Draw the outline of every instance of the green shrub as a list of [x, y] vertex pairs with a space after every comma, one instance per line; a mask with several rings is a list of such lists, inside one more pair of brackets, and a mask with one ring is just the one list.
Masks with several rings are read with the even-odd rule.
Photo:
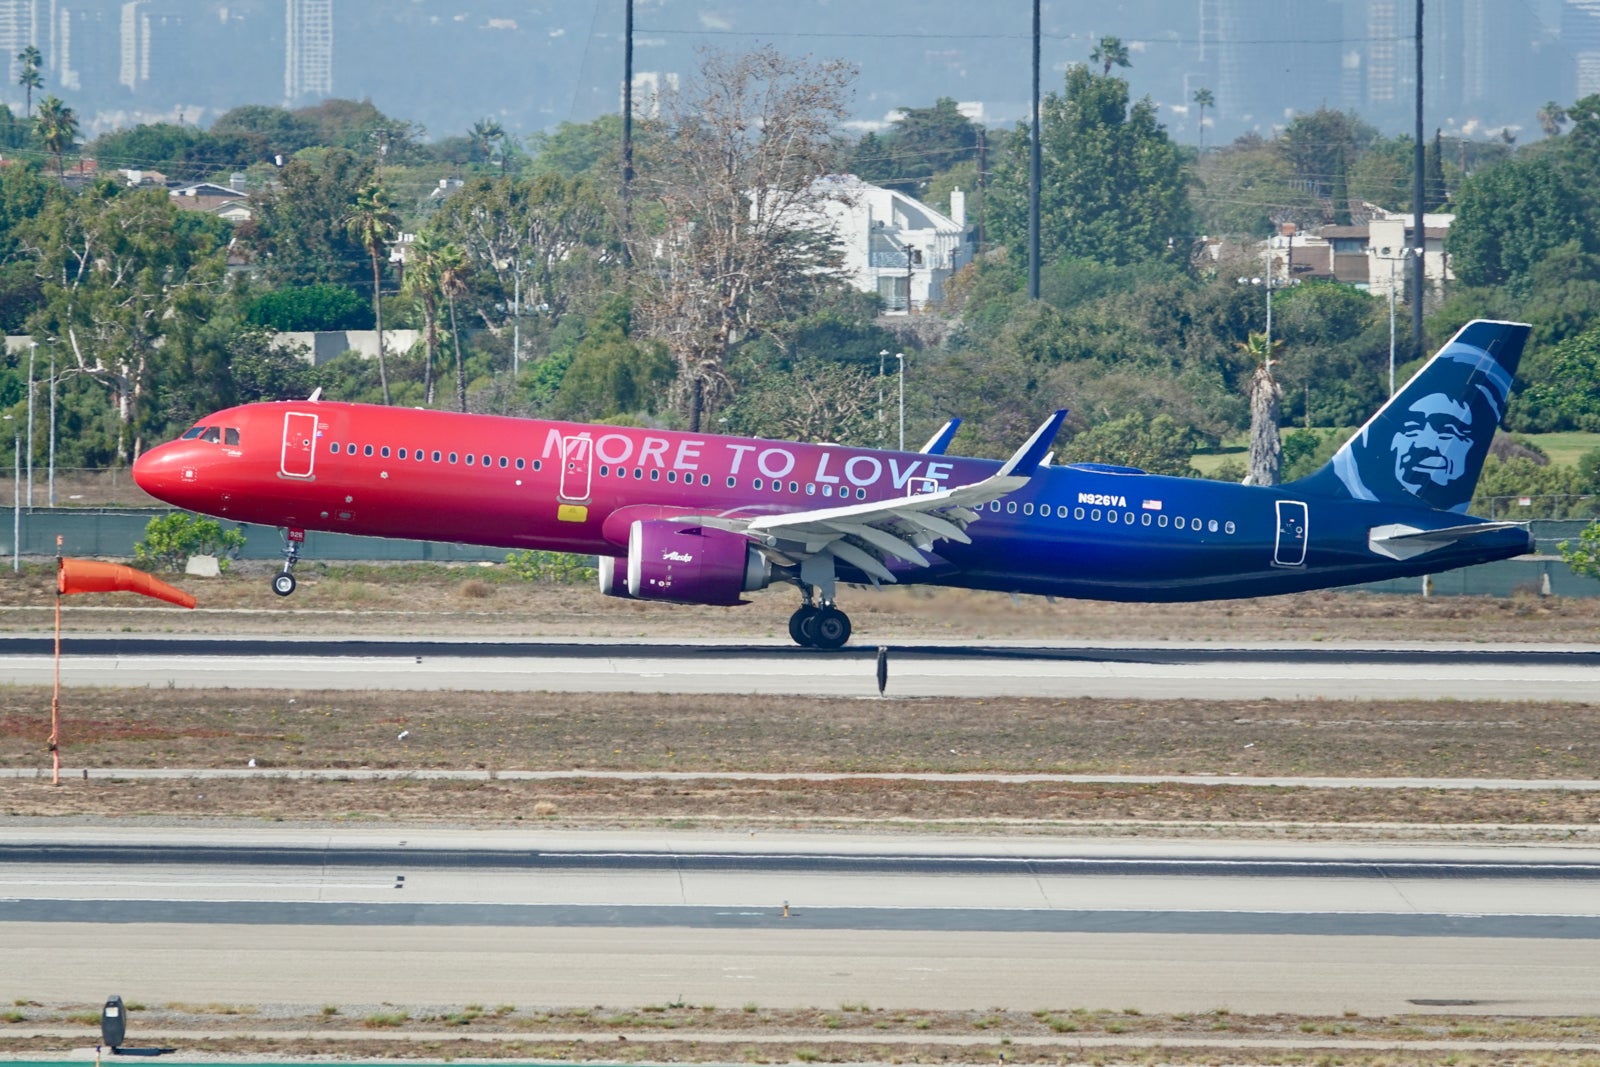
[[597, 580], [597, 569], [589, 564], [589, 558], [566, 553], [531, 550], [517, 550], [507, 555], [506, 562], [508, 570], [519, 579], [535, 583], [569, 585], [582, 584]]
[[145, 530], [145, 538], [134, 545], [136, 562], [148, 569], [164, 571], [182, 571], [191, 555], [215, 555], [218, 559], [219, 568], [226, 570], [230, 558], [236, 557], [247, 539], [241, 529], [226, 530], [216, 521], [185, 512], [174, 512], [151, 519]]

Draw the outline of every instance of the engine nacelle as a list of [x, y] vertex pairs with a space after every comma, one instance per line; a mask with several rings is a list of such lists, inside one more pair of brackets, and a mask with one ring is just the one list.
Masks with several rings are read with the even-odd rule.
[[634, 598], [715, 605], [740, 604], [742, 593], [767, 587], [771, 580], [771, 563], [740, 534], [689, 523], [663, 519], [634, 521], [630, 526], [627, 577], [627, 593]]
[[628, 570], [626, 557], [614, 557], [600, 556], [597, 561], [598, 583], [602, 595], [628, 599], [634, 599], [628, 591], [627, 578]]

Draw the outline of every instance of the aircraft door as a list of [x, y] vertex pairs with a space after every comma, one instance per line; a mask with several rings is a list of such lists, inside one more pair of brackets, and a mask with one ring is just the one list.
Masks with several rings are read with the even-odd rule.
[[588, 436], [571, 436], [562, 438], [563, 465], [559, 487], [559, 496], [563, 501], [584, 502], [590, 500], [591, 488], [591, 460], [593, 452], [592, 441]]
[[1306, 559], [1308, 520], [1307, 506], [1304, 502], [1280, 500], [1276, 502], [1277, 516], [1277, 528], [1273, 562], [1275, 566], [1290, 567], [1299, 567], [1304, 565]]
[[290, 412], [285, 414], [284, 431], [280, 461], [280, 473], [283, 477], [307, 479], [313, 477], [313, 470], [317, 429], [317, 415], [309, 413]]

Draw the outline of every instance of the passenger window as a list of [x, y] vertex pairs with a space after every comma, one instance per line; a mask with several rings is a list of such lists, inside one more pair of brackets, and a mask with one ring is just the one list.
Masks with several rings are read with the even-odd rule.
[[1208, 523], [1207, 528], [1209, 532], [1214, 533], [1218, 531], [1219, 525], [1216, 520], [1210, 520]]
[[1098, 522], [1101, 518], [1101, 510], [1097, 508], [1090, 511], [1090, 520]]
[[752, 485], [754, 489], [759, 490], [763, 489], [763, 479], [757, 478], [752, 480]]
[[667, 479], [670, 485], [676, 482], [676, 471], [669, 471], [667, 475]]
[[602, 478], [609, 475], [609, 467], [603, 464], [599, 469], [599, 474]]
[[449, 463], [453, 465], [458, 462], [458, 454], [454, 452], [450, 452], [448, 458]]
[[660, 477], [660, 468], [653, 468], [650, 473], [650, 480], [655, 481], [659, 481]]
[[475, 464], [475, 455], [470, 453], [465, 455], [465, 465], [471, 466]]
[[1069, 509], [1064, 504], [1057, 507], [1057, 517], [1063, 519], [1069, 518]]
[[643, 480], [643, 472], [642, 468], [635, 467], [633, 474], [635, 480]]
[[333, 454], [339, 454], [340, 450], [340, 444], [336, 441], [330, 443], [330, 452]]
[[1151, 525], [1152, 520], [1151, 515], [1147, 512], [1142, 514], [1141, 520], [1143, 525], [1147, 526]]
[[[711, 479], [709, 474], [701, 474], [701, 484], [705, 487], [709, 487], [711, 483]], [[732, 479], [730, 478], [730, 484], [732, 483]]]
[[1125, 524], [1132, 525], [1135, 521], [1133, 513], [1127, 512], [1123, 514], [1123, 521]]
[[404, 461], [407, 457], [408, 453], [406, 448], [400, 448], [397, 454], [397, 458]]
[[1107, 521], [1114, 524], [1118, 521], [1118, 514], [1113, 510], [1107, 510]]
[[728, 488], [734, 488], [736, 485], [736, 479], [730, 475], [726, 480], [726, 484]]
[[814, 496], [816, 492], [816, 487], [814, 483], [807, 483], [805, 487], [806, 496]]
[[1158, 526], [1165, 529], [1168, 525], [1168, 518], [1164, 513], [1158, 517]]
[[1007, 502], [1006, 507], [1007, 514], [1015, 514], [1017, 510], [1017, 504], [1013, 501], [1011, 502]]
[[832, 494], [832, 486], [828, 484], [824, 484], [822, 488], [822, 495], [829, 498]]
[[363, 455], [367, 457], [373, 456], [375, 447], [369, 444], [364, 446], [363, 451]]
[[240, 434], [238, 428], [226, 428], [224, 432], [224, 443], [228, 445], [240, 445]]
[[492, 466], [492, 457], [488, 455], [482, 455], [482, 466], [487, 468]]
[[199, 426], [195, 426], [188, 430], [181, 436], [180, 440], [192, 440], [201, 436], [205, 432], [205, 427]]
[[1026, 516], [1032, 516], [1033, 512], [1033, 504], [1031, 502], [1024, 504], [1023, 513]]
[[431, 454], [431, 462], [437, 463], [441, 461], [441, 452], [435, 449]]
[[997, 500], [990, 502], [990, 510], [998, 513], [1001, 509], [1001, 503]]
[[1227, 521], [1224, 528], [1226, 534], [1233, 535], [1236, 531], [1235, 523], [1231, 521]]
[[498, 461], [498, 466], [502, 469], [507, 468], [509, 462], [507, 457], [501, 456]]
[[532, 469], [536, 472], [541, 469], [541, 461], [536, 459], [533, 463]]
[[1185, 528], [1185, 519], [1181, 516], [1175, 517], [1174, 524], [1175, 528], [1180, 530]]
[[380, 450], [382, 458], [390, 458], [390, 446], [382, 446], [381, 450]]
[[424, 461], [425, 457], [424, 451], [420, 449], [416, 449], [414, 452], [414, 457], [417, 462], [421, 462]]
[[798, 493], [799, 487], [797, 482], [791, 481], [789, 484], [789, 493]]
[[858, 499], [863, 500], [867, 499], [867, 494], [865, 488], [863, 487], [857, 489], [856, 494]]
[[[525, 458], [519, 456], [516, 460], [516, 469], [520, 471], [525, 469]], [[604, 468], [602, 468], [602, 476], [604, 473]]]
[[1190, 523], [1191, 529], [1198, 531], [1202, 528], [1201, 520], [1197, 518], [1191, 518]]
[[1083, 520], [1085, 515], [1084, 509], [1080, 506], [1075, 508], [1073, 514], [1074, 519], [1079, 520]]

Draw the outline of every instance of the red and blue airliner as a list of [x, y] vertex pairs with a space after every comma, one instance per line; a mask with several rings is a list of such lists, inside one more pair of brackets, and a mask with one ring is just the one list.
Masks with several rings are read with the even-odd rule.
[[611, 596], [711, 605], [735, 605], [748, 592], [781, 582], [797, 586], [802, 602], [790, 621], [791, 637], [801, 645], [837, 649], [852, 630], [836, 599], [839, 584], [918, 583], [1112, 601], [1175, 601], [1252, 597], [1431, 573], [1524, 554], [1532, 547], [1527, 525], [1478, 519], [1464, 514], [1508, 397], [1529, 326], [1481, 319], [1464, 326], [1318, 473], [1272, 487], [1153, 475], [1128, 466], [1050, 463], [1050, 448], [1066, 413], [1057, 411], [1005, 462], [945, 455], [954, 421], [919, 453], [334, 402], [322, 399], [251, 404], [220, 411], [136, 460], [133, 476], [149, 494], [178, 507], [216, 517], [283, 528], [286, 557], [272, 588], [287, 597], [306, 530], [596, 555], [602, 591]]

